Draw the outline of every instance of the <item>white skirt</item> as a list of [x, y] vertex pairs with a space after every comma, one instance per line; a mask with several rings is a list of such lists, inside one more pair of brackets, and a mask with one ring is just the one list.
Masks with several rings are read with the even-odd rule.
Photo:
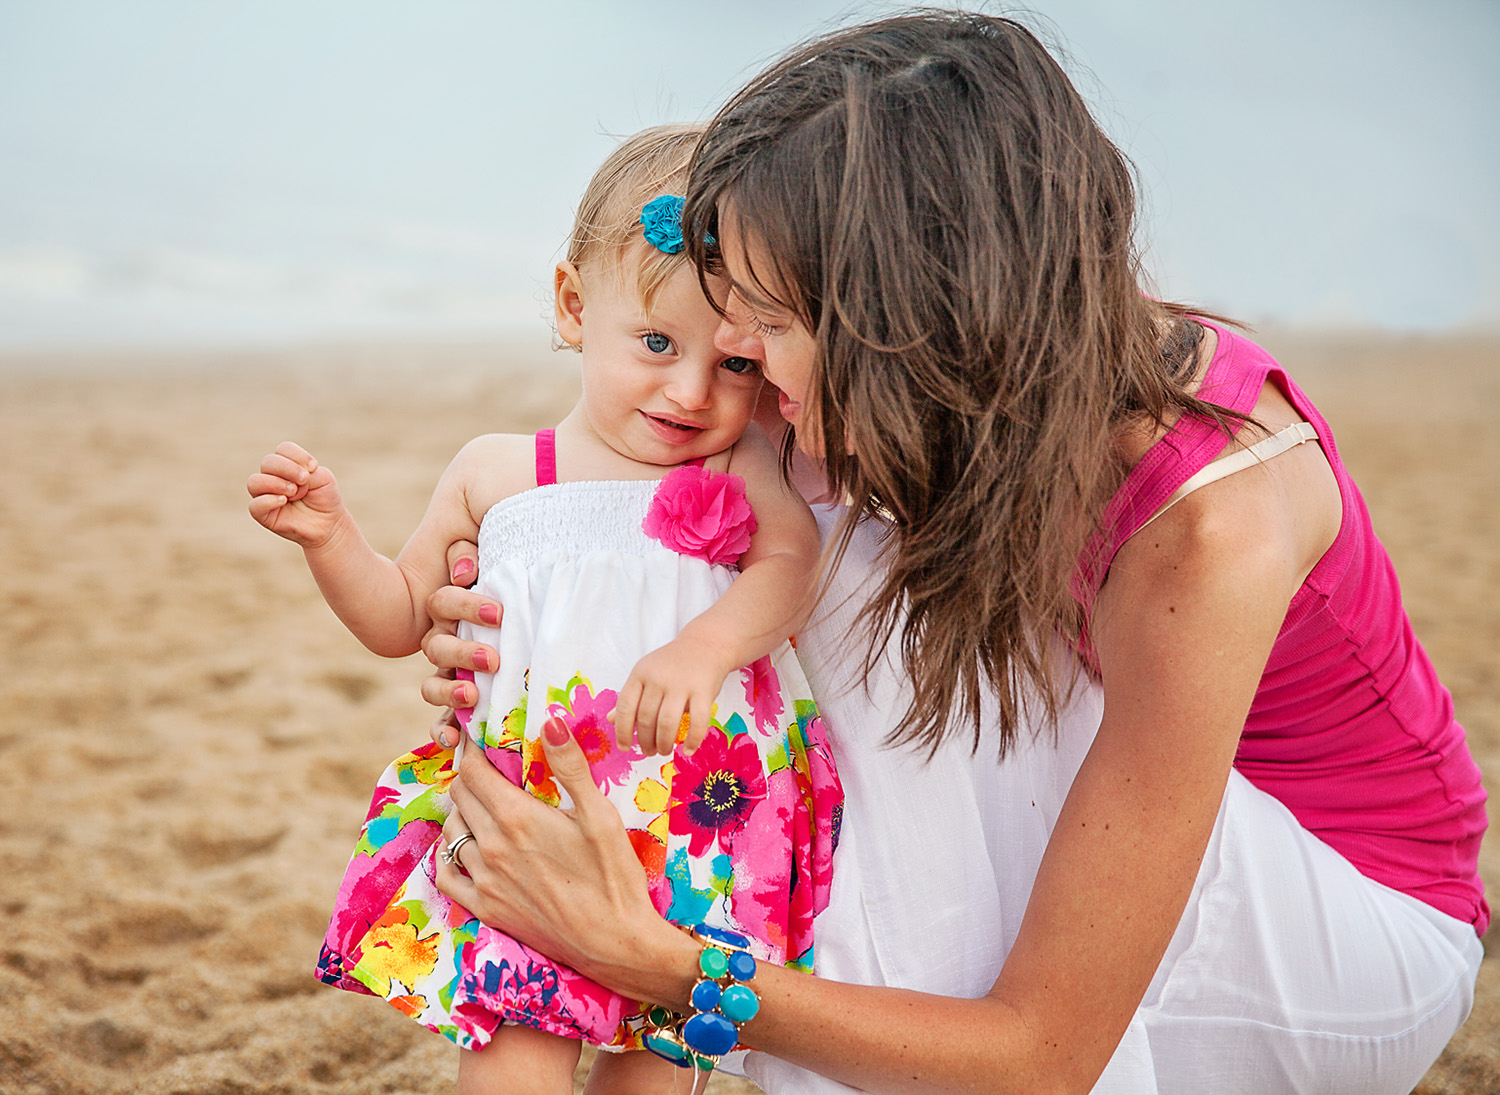
[[1212, 1092], [1407, 1093], [1416, 1085], [1470, 1011], [1483, 950], [1473, 926], [1360, 874], [1345, 858], [1304, 829], [1281, 803], [1233, 772], [1189, 905], [1129, 1030], [1094, 1090], [1099, 1093]]

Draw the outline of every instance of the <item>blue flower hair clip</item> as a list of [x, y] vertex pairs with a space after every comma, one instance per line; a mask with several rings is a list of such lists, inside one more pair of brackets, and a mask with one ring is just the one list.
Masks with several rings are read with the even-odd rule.
[[675, 195], [662, 195], [653, 199], [644, 206], [640, 218], [645, 240], [658, 250], [667, 254], [676, 254], [683, 249], [684, 243], [682, 232], [682, 214], [685, 203], [683, 197]]

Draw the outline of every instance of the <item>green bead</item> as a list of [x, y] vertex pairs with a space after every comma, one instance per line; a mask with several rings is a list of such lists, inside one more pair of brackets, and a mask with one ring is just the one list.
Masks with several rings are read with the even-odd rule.
[[672, 1023], [675, 1017], [669, 1010], [659, 1005], [653, 1005], [646, 1014], [647, 1021], [654, 1027], [663, 1027]]
[[728, 968], [728, 959], [724, 952], [712, 947], [705, 947], [700, 954], [699, 965], [700, 969], [705, 976], [712, 980], [718, 980], [726, 975]]
[[697, 1055], [695, 1058], [696, 1067], [703, 1072], [711, 1072], [715, 1067], [715, 1063], [712, 1058], [701, 1055]]

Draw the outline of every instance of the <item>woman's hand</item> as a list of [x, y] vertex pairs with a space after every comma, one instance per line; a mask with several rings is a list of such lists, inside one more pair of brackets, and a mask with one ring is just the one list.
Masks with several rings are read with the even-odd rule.
[[596, 787], [584, 756], [563, 720], [554, 717], [543, 726], [542, 740], [552, 776], [574, 801], [570, 809], [559, 809], [540, 802], [496, 772], [479, 749], [467, 749], [451, 789], [454, 808], [443, 831], [446, 843], [469, 831], [475, 838], [460, 848], [457, 861], [465, 870], [438, 862], [437, 888], [491, 926], [627, 996], [681, 1006], [691, 988], [696, 944], [660, 917], [649, 899], [645, 874], [616, 811]]
[[452, 585], [438, 589], [428, 598], [426, 608], [432, 623], [421, 644], [423, 653], [438, 671], [422, 681], [421, 694], [428, 703], [445, 709], [434, 722], [430, 730], [433, 741], [446, 747], [455, 746], [459, 738], [453, 709], [471, 706], [477, 699], [477, 689], [469, 681], [456, 679], [456, 670], [463, 669], [479, 672], [493, 672], [499, 667], [499, 654], [493, 646], [461, 640], [457, 637], [457, 623], [462, 620], [485, 627], [498, 627], [504, 610], [498, 602], [461, 588], [472, 585], [477, 577], [477, 546], [467, 541], [452, 544], [447, 553]]

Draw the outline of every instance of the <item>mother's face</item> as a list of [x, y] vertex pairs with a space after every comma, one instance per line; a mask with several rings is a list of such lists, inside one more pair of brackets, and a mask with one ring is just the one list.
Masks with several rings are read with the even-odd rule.
[[811, 456], [820, 457], [823, 450], [816, 423], [803, 411], [813, 393], [817, 343], [803, 322], [786, 308], [769, 299], [750, 272], [773, 269], [766, 254], [756, 241], [740, 239], [732, 218], [720, 218], [721, 247], [729, 286], [724, 318], [715, 337], [715, 345], [724, 353], [760, 361], [766, 378], [780, 391], [778, 411], [796, 430], [798, 447]]

